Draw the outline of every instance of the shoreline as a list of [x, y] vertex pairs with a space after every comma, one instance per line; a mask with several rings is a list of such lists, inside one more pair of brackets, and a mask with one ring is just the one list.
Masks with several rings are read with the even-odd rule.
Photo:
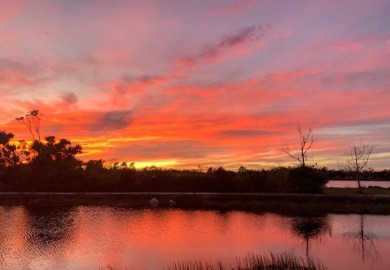
[[[258, 193], [195, 193], [161, 192], [107, 193], [103, 192], [85, 193], [71, 193], [65, 192], [61, 193], [47, 192], [9, 192], [5, 193], [0, 193], [0, 206], [105, 206], [139, 208], [150, 208], [149, 200], [156, 197], [159, 201], [159, 208], [172, 207], [180, 209], [210, 209], [226, 211], [233, 210], [237, 210], [257, 212], [279, 212], [295, 214], [311, 214], [332, 213], [355, 214], [379, 214], [386, 215], [390, 214], [390, 195], [345, 194], [292, 194]], [[176, 203], [173, 207], [168, 201], [173, 199]]]

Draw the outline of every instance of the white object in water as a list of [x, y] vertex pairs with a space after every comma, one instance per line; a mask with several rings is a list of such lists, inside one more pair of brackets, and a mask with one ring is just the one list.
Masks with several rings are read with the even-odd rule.
[[150, 199], [149, 202], [150, 206], [155, 207], [157, 207], [159, 203], [158, 199], [154, 198]]

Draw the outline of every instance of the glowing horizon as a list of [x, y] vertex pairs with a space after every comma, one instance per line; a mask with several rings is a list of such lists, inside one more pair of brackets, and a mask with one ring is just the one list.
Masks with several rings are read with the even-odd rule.
[[390, 151], [390, 27], [390, 3], [386, 1], [353, 0], [322, 2], [295, 1], [293, 5], [282, 1], [245, 0], [241, 1], [186, 2], [149, 0], [145, 1], [40, 1], [6, 1], [0, 3], [0, 32], [3, 41], [0, 47], [0, 104], [3, 109], [0, 130], [14, 133], [15, 139], [31, 140], [27, 130], [14, 118], [36, 108], [43, 113], [42, 135], [68, 139], [82, 145], [84, 153], [79, 157], [84, 160], [102, 159], [108, 162], [134, 162], [136, 166], [158, 166], [179, 168], [220, 167], [235, 170], [242, 166], [255, 169], [296, 164], [280, 150], [285, 141], [297, 139], [296, 125], [298, 120], [303, 129], [313, 128], [315, 142], [311, 159], [321, 167], [338, 168], [352, 144], [364, 142], [376, 145], [369, 165], [375, 169], [389, 169]]

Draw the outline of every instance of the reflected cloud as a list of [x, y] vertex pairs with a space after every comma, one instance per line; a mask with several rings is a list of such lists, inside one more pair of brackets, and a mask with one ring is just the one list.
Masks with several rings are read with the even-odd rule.
[[[370, 261], [366, 252], [365, 263], [361, 262], [361, 254], [352, 248], [357, 241], [356, 247], [361, 248], [360, 221], [350, 215], [336, 215], [313, 217], [287, 217], [279, 214], [236, 211], [182, 210], [176, 208], [135, 209], [124, 205], [120, 207], [94, 206], [81, 206], [76, 208], [30, 207], [0, 207], [1, 222], [0, 229], [0, 266], [5, 269], [33, 268], [58, 269], [66, 268], [75, 269], [96, 269], [109, 265], [117, 269], [131, 268], [138, 269], [155, 269], [172, 261], [190, 261], [201, 258], [207, 261], [218, 259], [227, 264], [236, 262], [235, 258], [243, 256], [250, 252], [263, 254], [267, 253], [293, 252], [300, 256], [304, 255], [304, 250], [300, 251], [302, 247], [302, 237], [305, 242], [309, 255], [320, 259], [331, 269], [356, 269], [363, 267], [375, 269], [386, 269], [389, 263], [387, 253], [390, 242], [388, 232], [389, 216], [364, 216], [363, 229], [366, 241], [369, 234], [367, 224], [376, 224], [371, 229], [381, 244], [376, 247], [380, 256]], [[352, 231], [352, 238], [343, 233], [346, 229]], [[159, 198], [161, 202], [167, 202], [168, 198]], [[179, 204], [182, 199], [172, 198]], [[358, 228], [355, 240], [354, 228]], [[369, 244], [365, 241], [364, 248], [368, 248]], [[150, 200], [145, 196], [145, 204]], [[340, 261], [340, 254], [344, 255]]]

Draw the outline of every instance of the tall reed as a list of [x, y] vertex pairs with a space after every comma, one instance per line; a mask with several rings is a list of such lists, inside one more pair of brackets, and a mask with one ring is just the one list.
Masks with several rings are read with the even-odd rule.
[[237, 258], [236, 265], [229, 265], [221, 262], [213, 263], [202, 261], [198, 261], [190, 262], [186, 261], [180, 262], [175, 262], [168, 266], [165, 270], [323, 270], [328, 269], [323, 264], [323, 263], [310, 257], [305, 258], [297, 256], [292, 253], [285, 252], [285, 253], [278, 254], [270, 253], [269, 255], [253, 254], [248, 255], [242, 258]]

